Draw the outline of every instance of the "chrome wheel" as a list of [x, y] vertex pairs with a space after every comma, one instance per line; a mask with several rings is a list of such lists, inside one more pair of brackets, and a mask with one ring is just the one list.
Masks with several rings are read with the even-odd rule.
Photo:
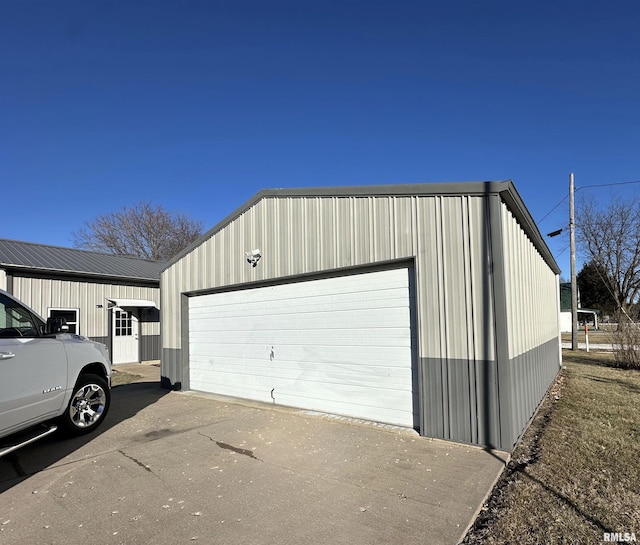
[[102, 387], [96, 384], [87, 384], [76, 391], [71, 401], [69, 415], [72, 422], [77, 426], [81, 428], [90, 427], [96, 423], [102, 416], [106, 405], [106, 394]]
[[102, 422], [108, 411], [110, 400], [110, 392], [107, 381], [98, 375], [86, 374], [79, 377], [65, 413], [60, 421], [67, 432], [73, 435], [79, 435], [90, 432]]

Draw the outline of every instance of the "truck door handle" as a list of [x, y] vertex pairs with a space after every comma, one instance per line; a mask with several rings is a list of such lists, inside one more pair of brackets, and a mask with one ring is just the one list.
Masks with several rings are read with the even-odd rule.
[[10, 352], [0, 352], [0, 360], [9, 359], [15, 357], [15, 354]]

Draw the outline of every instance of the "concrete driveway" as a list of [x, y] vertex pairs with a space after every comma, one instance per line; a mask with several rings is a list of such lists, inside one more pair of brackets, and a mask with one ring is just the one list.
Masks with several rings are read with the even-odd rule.
[[66, 440], [49, 438], [0, 459], [0, 542], [10, 544], [62, 544], [77, 543], [124, 544], [324, 544], [455, 544], [461, 539], [502, 470], [507, 454], [422, 438], [411, 431], [263, 405], [240, 404], [206, 395], [163, 391], [156, 382], [144, 382], [114, 388], [111, 411], [99, 432], [89, 437]]

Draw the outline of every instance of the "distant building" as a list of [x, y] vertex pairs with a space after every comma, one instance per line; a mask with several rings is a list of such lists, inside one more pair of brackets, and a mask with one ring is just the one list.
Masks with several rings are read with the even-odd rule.
[[159, 288], [160, 271], [166, 264], [134, 258], [4, 239], [0, 239], [0, 287], [24, 302], [43, 317], [62, 317], [66, 319], [70, 331], [107, 345], [114, 364], [160, 359]]
[[[572, 296], [571, 283], [560, 283], [560, 322], [561, 332], [572, 332], [571, 321], [571, 298]], [[581, 308], [580, 299], [580, 294], [578, 289], [578, 323], [581, 324], [586, 320], [588, 322], [593, 323], [595, 328], [598, 329], [598, 314], [600, 314], [600, 310], [594, 309]]]

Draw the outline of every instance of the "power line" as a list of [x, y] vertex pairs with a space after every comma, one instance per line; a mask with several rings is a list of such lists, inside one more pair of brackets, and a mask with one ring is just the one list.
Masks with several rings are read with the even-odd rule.
[[619, 182], [614, 183], [602, 184], [587, 185], [576, 188], [576, 191], [586, 188], [591, 188], [606, 187], [624, 185], [636, 184], [640, 184], [640, 180], [635, 181]]
[[[593, 188], [607, 187], [625, 185], [636, 184], [640, 184], [640, 180], [635, 181], [619, 182], [603, 184], [586, 185], [574, 188], [576, 192], [582, 189]], [[568, 194], [563, 197], [563, 199], [559, 202], [541, 219], [536, 223], [540, 224], [567, 199], [569, 195]]]
[[543, 221], [568, 198], [569, 194], [565, 195], [563, 199], [554, 206], [542, 219], [537, 222], [539, 224]]

